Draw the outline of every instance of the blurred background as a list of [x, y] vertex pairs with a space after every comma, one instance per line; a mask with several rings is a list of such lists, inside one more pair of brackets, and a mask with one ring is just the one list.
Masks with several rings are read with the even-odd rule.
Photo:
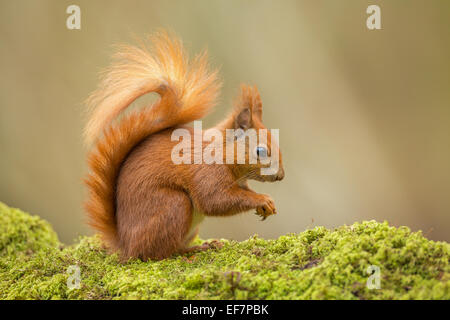
[[[224, 1], [174, 1], [0, 0], [0, 168], [0, 201], [50, 220], [63, 242], [70, 243], [79, 235], [90, 234], [81, 205], [86, 193], [81, 181], [86, 172], [85, 150], [82, 144], [83, 102], [98, 83], [98, 72], [109, 64], [113, 44], [133, 42], [133, 35], [144, 36], [162, 27], [170, 29], [182, 37], [191, 54], [208, 47], [213, 66], [220, 67], [224, 85], [219, 106], [205, 121], [212, 125], [226, 114], [241, 82], [256, 84], [262, 93], [265, 125], [279, 129], [286, 175], [282, 182], [271, 184], [251, 183], [256, 191], [271, 194], [275, 200], [279, 214], [262, 222], [252, 212], [229, 218], [208, 218], [202, 225], [200, 235], [205, 238], [228, 238], [242, 240], [256, 233], [267, 239], [321, 225], [331, 228], [364, 220], [387, 220], [394, 226], [407, 225], [414, 231], [422, 230], [429, 239], [450, 241], [450, 0], [406, 1], [355, 0], [265, 1], [258, 0]], [[68, 30], [66, 9], [71, 3], [81, 7], [81, 30]], [[381, 9], [381, 30], [367, 30], [367, 6], [377, 4]]]

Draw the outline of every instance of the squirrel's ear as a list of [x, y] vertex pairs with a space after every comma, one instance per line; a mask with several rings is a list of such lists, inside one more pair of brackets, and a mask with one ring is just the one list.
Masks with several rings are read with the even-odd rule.
[[234, 125], [235, 129], [239, 129], [246, 130], [252, 127], [252, 115], [250, 109], [247, 107], [243, 107], [236, 116], [235, 119]]
[[260, 95], [256, 86], [250, 86], [243, 84], [241, 86], [241, 92], [238, 100], [237, 101], [236, 105], [238, 109], [249, 108], [252, 118], [262, 121], [262, 103]]
[[262, 102], [258, 90], [255, 85], [252, 87], [247, 85], [241, 84], [241, 92], [237, 99], [235, 103], [234, 120], [234, 128], [237, 129], [242, 128], [240, 129], [246, 130], [252, 127], [255, 119], [262, 121]]

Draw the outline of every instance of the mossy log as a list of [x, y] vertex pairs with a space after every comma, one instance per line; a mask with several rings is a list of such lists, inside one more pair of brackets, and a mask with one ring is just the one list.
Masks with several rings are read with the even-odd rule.
[[[256, 236], [242, 242], [222, 240], [223, 246], [188, 255], [180, 255], [161, 261], [149, 261], [131, 260], [126, 263], [120, 263], [117, 256], [109, 254], [104, 250], [98, 237], [82, 237], [73, 245], [66, 246], [59, 242], [56, 234], [46, 221], [0, 203], [0, 299], [450, 299], [450, 243], [427, 240], [420, 232], [412, 232], [406, 227], [395, 228], [384, 222], [367, 221], [331, 230], [320, 227], [294, 234], [284, 235], [275, 240], [266, 240]], [[73, 281], [74, 274], [72, 265], [79, 270], [79, 284]], [[379, 274], [371, 276], [368, 270], [372, 265], [379, 269]], [[379, 289], [367, 284], [373, 284], [373, 276], [379, 276]]]

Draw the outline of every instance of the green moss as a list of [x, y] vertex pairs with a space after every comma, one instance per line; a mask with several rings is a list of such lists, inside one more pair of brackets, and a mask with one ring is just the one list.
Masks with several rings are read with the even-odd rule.
[[[255, 236], [243, 242], [222, 240], [224, 247], [156, 262], [132, 260], [125, 264], [120, 264], [116, 255], [107, 255], [97, 237], [82, 237], [75, 245], [63, 247], [58, 241], [55, 234], [46, 222], [17, 210], [0, 205], [0, 299], [450, 299], [450, 244], [428, 240], [419, 232], [413, 233], [406, 227], [394, 228], [385, 223], [371, 221], [358, 223], [333, 230], [319, 227], [296, 234], [285, 235], [276, 240], [265, 240]], [[366, 285], [369, 275], [366, 270], [371, 264], [380, 267], [381, 288], [369, 290]], [[79, 266], [81, 273], [81, 285], [79, 289], [68, 289], [68, 268], [73, 265]]]
[[46, 247], [56, 247], [59, 243], [56, 233], [52, 229], [50, 224], [36, 216], [31, 216], [18, 209], [11, 208], [0, 202], [0, 256], [10, 256], [20, 254], [31, 254]]

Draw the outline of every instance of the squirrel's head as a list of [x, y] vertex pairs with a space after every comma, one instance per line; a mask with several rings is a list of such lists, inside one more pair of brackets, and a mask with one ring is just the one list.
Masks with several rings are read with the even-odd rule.
[[265, 127], [262, 120], [262, 104], [259, 92], [256, 87], [251, 87], [246, 85], [242, 85], [240, 95], [236, 101], [235, 106], [231, 114], [222, 124], [222, 128], [229, 132], [225, 133], [226, 139], [224, 139], [226, 151], [224, 157], [228, 164], [232, 158], [234, 160], [233, 164], [230, 164], [232, 169], [239, 178], [246, 179], [251, 179], [264, 182], [282, 180], [284, 177], [284, 171], [278, 139], [279, 137], [277, 128], [270, 130]]

